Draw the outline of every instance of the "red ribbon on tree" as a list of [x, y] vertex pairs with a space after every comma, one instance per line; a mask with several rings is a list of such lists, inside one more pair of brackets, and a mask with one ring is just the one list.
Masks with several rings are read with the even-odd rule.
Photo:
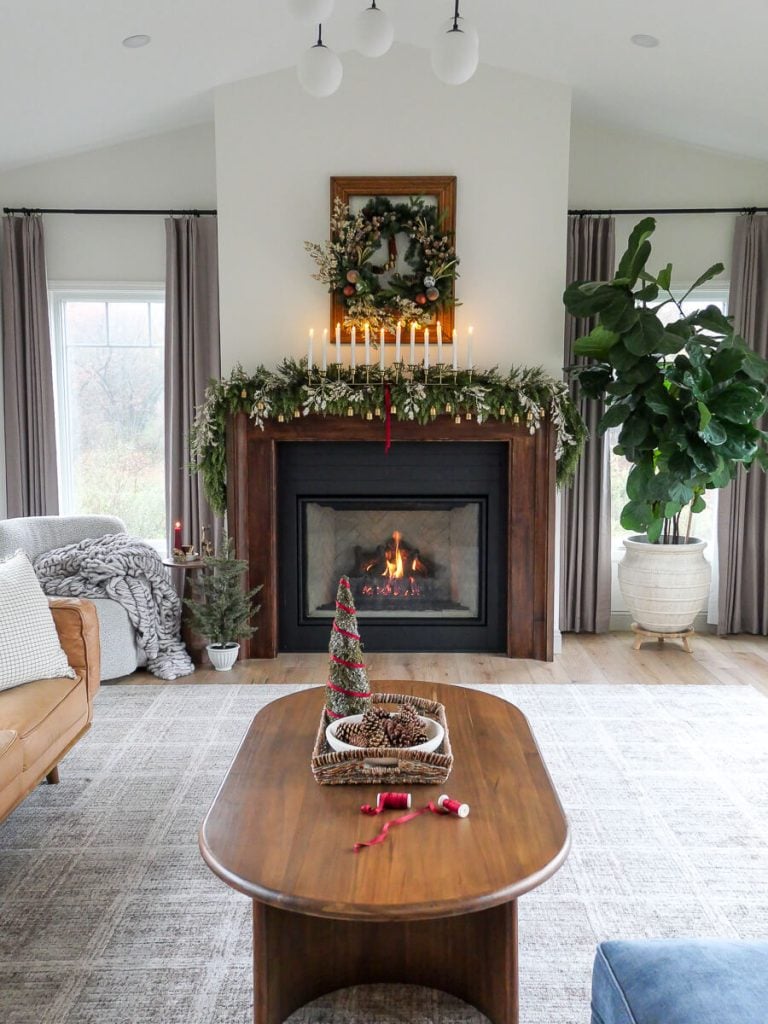
[[386, 382], [384, 392], [385, 420], [385, 454], [387, 454], [391, 446], [391, 391], [389, 383]]

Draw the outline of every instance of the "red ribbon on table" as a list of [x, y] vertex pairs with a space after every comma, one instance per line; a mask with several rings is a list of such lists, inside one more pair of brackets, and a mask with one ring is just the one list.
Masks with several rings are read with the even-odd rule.
[[359, 853], [361, 849], [379, 844], [384, 841], [390, 828], [397, 825], [406, 823], [428, 812], [436, 813], [441, 815], [445, 813], [431, 800], [425, 807], [408, 813], [386, 823], [378, 834], [372, 840], [365, 842], [359, 842], [355, 843], [353, 848], [355, 853]]

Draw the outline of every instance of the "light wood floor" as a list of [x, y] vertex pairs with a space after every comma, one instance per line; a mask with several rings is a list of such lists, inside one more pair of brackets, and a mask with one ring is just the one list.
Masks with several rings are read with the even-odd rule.
[[[693, 654], [686, 654], [676, 641], [645, 643], [637, 653], [632, 648], [633, 636], [627, 632], [598, 635], [566, 635], [563, 639], [563, 651], [550, 663], [527, 660], [512, 660], [498, 655], [368, 653], [366, 657], [370, 679], [421, 679], [429, 681], [459, 683], [549, 683], [744, 684], [754, 686], [768, 697], [768, 638], [741, 636], [721, 638], [711, 635], [695, 636], [692, 642]], [[221, 683], [268, 684], [326, 682], [327, 654], [282, 654], [274, 660], [251, 660], [238, 663], [231, 672], [216, 672], [211, 669], [198, 669], [192, 680], [202, 683]], [[137, 684], [160, 682], [143, 671], [113, 682]], [[191, 677], [176, 680], [180, 684], [191, 682]]]

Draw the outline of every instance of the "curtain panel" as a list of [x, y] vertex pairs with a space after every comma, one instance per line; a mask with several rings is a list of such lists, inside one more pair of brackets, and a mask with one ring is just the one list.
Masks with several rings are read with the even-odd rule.
[[3, 222], [2, 270], [0, 277], [0, 299], [2, 303], [2, 353], [7, 502], [8, 518], [58, 514], [58, 487], [53, 379], [43, 221], [39, 215], [5, 215]]
[[203, 401], [209, 379], [221, 376], [220, 350], [217, 221], [215, 217], [182, 216], [166, 219], [165, 389], [166, 459], [166, 518], [169, 553], [173, 547], [173, 523], [182, 521], [184, 542], [199, 548], [202, 527], [208, 527], [210, 540], [217, 536], [220, 525], [205, 499], [200, 477], [189, 474], [190, 458], [188, 440], [196, 409]]
[[[718, 511], [719, 591], [718, 634], [741, 633], [768, 635], [768, 475], [755, 466], [748, 473], [741, 468], [733, 482], [721, 492]], [[746, 215], [736, 220], [728, 314], [733, 315], [736, 328], [750, 346], [762, 356], [768, 359], [768, 215]], [[768, 422], [762, 422], [761, 429], [768, 430]]]
[[[608, 447], [597, 431], [597, 425], [604, 411], [604, 403], [578, 397], [576, 386], [572, 384], [571, 391], [589, 431], [589, 436], [571, 487], [563, 491], [561, 506], [560, 630], [564, 632], [606, 632], [610, 625], [611, 571], [610, 500], [610, 471]], [[585, 216], [569, 216], [568, 225], [566, 283], [590, 280], [610, 280], [614, 272], [615, 250], [615, 222], [613, 217]], [[564, 366], [584, 365], [589, 361], [573, 356], [574, 341], [594, 328], [596, 320], [576, 318], [566, 312], [564, 332]]]

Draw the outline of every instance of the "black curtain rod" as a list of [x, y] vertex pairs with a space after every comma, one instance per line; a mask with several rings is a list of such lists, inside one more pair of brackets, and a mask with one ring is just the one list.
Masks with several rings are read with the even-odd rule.
[[195, 209], [183, 210], [127, 209], [75, 209], [53, 208], [17, 208], [3, 207], [4, 214], [61, 214], [84, 215], [112, 215], [169, 216], [217, 216], [217, 210], [199, 210]]
[[574, 216], [603, 215], [673, 215], [698, 214], [741, 214], [748, 215], [758, 213], [768, 213], [768, 207], [732, 207], [730, 208], [676, 208], [654, 209], [571, 209], [567, 213]]

